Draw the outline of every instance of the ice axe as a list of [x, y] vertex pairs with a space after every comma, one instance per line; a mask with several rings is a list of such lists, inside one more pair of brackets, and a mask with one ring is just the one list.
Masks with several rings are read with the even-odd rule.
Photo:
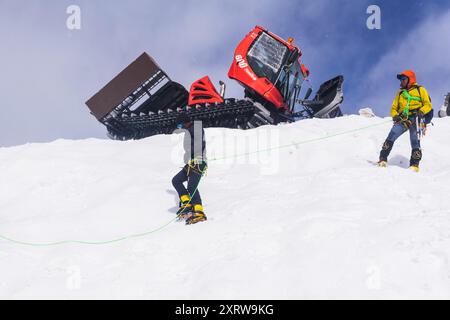
[[417, 114], [416, 119], [416, 131], [419, 142], [421, 139], [425, 134], [426, 130], [426, 126], [424, 118]]

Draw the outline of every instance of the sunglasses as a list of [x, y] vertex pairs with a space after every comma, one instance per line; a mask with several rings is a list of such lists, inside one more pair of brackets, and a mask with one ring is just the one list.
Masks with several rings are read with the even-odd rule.
[[407, 80], [409, 78], [405, 76], [400, 76], [399, 79], [401, 81]]

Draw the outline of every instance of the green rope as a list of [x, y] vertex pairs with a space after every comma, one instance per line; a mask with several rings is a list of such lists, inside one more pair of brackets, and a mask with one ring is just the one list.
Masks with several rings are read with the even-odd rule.
[[360, 128], [349, 130], [334, 134], [302, 141], [270, 148], [265, 149], [261, 149], [251, 152], [244, 153], [240, 154], [236, 154], [229, 157], [215, 158], [214, 158], [209, 161], [216, 161], [225, 159], [230, 158], [235, 158], [245, 156], [252, 154], [265, 152], [294, 146], [296, 146], [313, 142], [324, 140], [338, 136], [365, 130], [374, 127], [393, 122], [389, 120], [380, 123]]
[[[46, 247], [71, 244], [92, 245], [106, 245], [120, 242], [134, 238], [141, 238], [160, 231], [178, 219], [179, 214], [177, 216], [158, 228], [146, 232], [119, 237], [114, 239], [103, 241], [90, 241], [70, 240], [42, 243], [38, 243], [22, 241], [17, 240], [4, 236], [0, 234], [0, 238], [9, 242], [20, 245], [36, 247]], [[312, 139], [302, 141], [270, 148], [239, 154], [232, 155], [228, 157], [214, 158], [208, 161], [216, 161], [231, 158], [235, 158], [252, 154], [270, 151], [314, 142], [324, 140], [338, 136], [351, 133], [365, 130], [374, 127], [383, 125], [392, 122], [390, 120], [360, 128], [349, 130], [334, 134]], [[191, 197], [197, 192], [200, 181]]]
[[110, 240], [104, 241], [90, 241], [68, 240], [54, 242], [42, 243], [36, 243], [30, 242], [20, 241], [6, 237], [7, 236], [0, 235], [0, 239], [2, 239], [16, 244], [28, 246], [41, 247], [45, 247], [69, 244], [95, 245], [103, 245], [115, 243], [134, 238], [144, 237], [150, 234], [155, 233], [163, 229], [176, 220], [178, 216], [167, 223], [158, 228], [151, 231], [145, 232], [143, 233], [130, 235]]

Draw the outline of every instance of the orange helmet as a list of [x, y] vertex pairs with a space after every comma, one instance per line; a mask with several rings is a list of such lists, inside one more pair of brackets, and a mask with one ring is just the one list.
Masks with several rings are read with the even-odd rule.
[[417, 82], [416, 79], [416, 74], [411, 70], [407, 70], [397, 75], [397, 79], [399, 79], [403, 76], [407, 77], [409, 79], [407, 87], [408, 89], [414, 84]]

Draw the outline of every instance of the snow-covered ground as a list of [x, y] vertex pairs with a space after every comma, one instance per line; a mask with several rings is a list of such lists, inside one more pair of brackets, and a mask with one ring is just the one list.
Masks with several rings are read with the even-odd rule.
[[[43, 243], [67, 240], [104, 241], [150, 232], [146, 235], [104, 245], [87, 245], [73, 243], [44, 247], [27, 246], [0, 239], [0, 298], [140, 298], [163, 299], [275, 299], [330, 298], [450, 298], [450, 148], [448, 142], [450, 118], [436, 119], [423, 142], [424, 159], [418, 174], [407, 169], [410, 151], [407, 134], [401, 137], [394, 148], [387, 170], [371, 165], [367, 160], [377, 160], [379, 149], [389, 130], [388, 119], [351, 116], [330, 120], [310, 120], [274, 127], [264, 127], [249, 131], [206, 129], [210, 168], [200, 187], [209, 221], [192, 226], [173, 222], [176, 200], [170, 181], [181, 165], [181, 136], [156, 136], [140, 141], [122, 142], [92, 139], [77, 141], [60, 140], [45, 144], [32, 144], [0, 149], [0, 235], [24, 242]], [[258, 149], [275, 148], [270, 152], [254, 153]], [[367, 128], [336, 136], [332, 135], [359, 128]]]

